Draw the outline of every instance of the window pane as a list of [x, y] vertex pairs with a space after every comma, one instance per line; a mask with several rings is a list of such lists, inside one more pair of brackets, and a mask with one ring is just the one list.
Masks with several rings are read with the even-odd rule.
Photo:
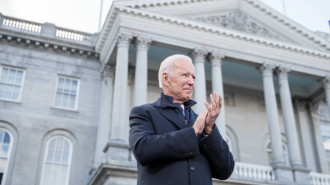
[[21, 85], [21, 84], [23, 77], [23, 71], [17, 71], [15, 83], [17, 85]]
[[8, 83], [13, 84], [15, 79], [16, 71], [17, 70], [12, 69], [11, 68], [9, 72]]
[[56, 106], [61, 106], [61, 102], [62, 98], [63, 95], [59, 93], [56, 93], [55, 107]]
[[72, 95], [71, 94], [69, 104], [69, 108], [74, 108], [75, 106], [75, 97], [76, 96]]
[[4, 97], [5, 89], [5, 85], [1, 83], [0, 84], [0, 99], [2, 97], [3, 98]]
[[70, 79], [66, 79], [65, 82], [64, 93], [69, 93], [70, 92], [71, 80]]
[[9, 69], [7, 68], [3, 68], [1, 75], [0, 83], [1, 82], [7, 82], [8, 77], [8, 73]]
[[4, 142], [5, 143], [10, 143], [10, 137], [8, 133], [6, 132], [5, 131]]
[[12, 95], [11, 99], [14, 100], [18, 100], [19, 98], [20, 91], [20, 87], [16, 86], [15, 86], [12, 88], [13, 92], [12, 90]]
[[57, 91], [59, 92], [63, 92], [64, 80], [63, 78], [59, 78]]
[[75, 94], [74, 95], [77, 93], [77, 89], [78, 81], [76, 80], [74, 80], [72, 81], [71, 94]]
[[6, 85], [5, 90], [5, 94], [4, 98], [9, 99], [10, 99], [11, 96], [12, 86]]
[[69, 95], [65, 94], [63, 94], [62, 97], [62, 107], [68, 107], [68, 103]]

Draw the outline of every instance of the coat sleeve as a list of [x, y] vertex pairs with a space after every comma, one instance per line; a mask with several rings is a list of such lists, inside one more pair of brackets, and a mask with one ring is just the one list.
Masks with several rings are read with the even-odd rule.
[[232, 173], [234, 169], [235, 162], [234, 162], [232, 154], [229, 150], [227, 143], [225, 142], [216, 126], [215, 126], [211, 134], [207, 136], [200, 139], [199, 141], [201, 153], [203, 153], [207, 158], [211, 167], [212, 173], [212, 177], [222, 180], [228, 179]]
[[[152, 122], [150, 109], [146, 108], [144, 104], [144, 106], [134, 107], [130, 114], [129, 120], [130, 125], [129, 140], [130, 147], [134, 155], [138, 162], [142, 165], [146, 165], [155, 162], [159, 162], [159, 160], [176, 160], [183, 159], [196, 156], [200, 154], [199, 149], [198, 141], [193, 128], [188, 128], [167, 133], [161, 135], [157, 135], [154, 128], [154, 124], [158, 124]], [[163, 122], [160, 124], [164, 124]]]

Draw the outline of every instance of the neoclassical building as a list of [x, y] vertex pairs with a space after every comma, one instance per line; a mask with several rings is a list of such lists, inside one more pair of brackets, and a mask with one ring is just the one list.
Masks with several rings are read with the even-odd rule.
[[37, 23], [0, 14], [0, 185], [135, 185], [137, 176], [136, 161], [128, 146], [128, 115], [131, 107], [155, 101], [162, 91], [158, 86], [158, 69], [162, 60], [173, 54], [184, 54], [192, 57], [196, 70], [194, 100], [198, 102], [194, 109], [198, 113], [204, 110], [203, 103], [211, 92], [216, 91], [223, 95], [225, 103], [220, 116], [216, 123], [229, 145], [236, 162], [234, 174], [226, 181], [214, 180], [214, 184], [299, 185], [325, 185], [330, 183], [330, 34], [313, 32], [284, 16], [257, 0], [117, 0], [112, 4], [101, 31], [93, 34], [62, 28], [50, 23]]

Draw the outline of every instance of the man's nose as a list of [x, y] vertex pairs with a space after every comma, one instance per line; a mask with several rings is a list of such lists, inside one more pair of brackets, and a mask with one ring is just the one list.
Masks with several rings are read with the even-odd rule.
[[190, 85], [194, 85], [194, 79], [191, 77], [190, 77], [187, 83]]

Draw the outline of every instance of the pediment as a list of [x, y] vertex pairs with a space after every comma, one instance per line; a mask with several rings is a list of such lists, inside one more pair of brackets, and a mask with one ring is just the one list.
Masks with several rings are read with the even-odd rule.
[[277, 40], [288, 42], [294, 42], [286, 38], [280, 34], [275, 32], [258, 22], [249, 17], [249, 16], [240, 10], [236, 9], [223, 13], [210, 15], [196, 16], [189, 17], [189, 19], [201, 22], [202, 23], [220, 27], [226, 29], [238, 31], [244, 33]]
[[275, 45], [282, 44], [292, 45], [297, 47], [320, 51], [329, 53], [330, 49], [330, 42], [326, 39], [291, 20], [258, 0], [156, 0], [119, 0], [114, 1], [115, 7], [124, 7], [126, 11], [141, 16], [145, 16], [154, 17], [161, 20], [177, 22], [178, 24], [191, 25], [205, 30], [220, 29], [221, 34], [223, 31], [229, 35], [241, 34], [244, 39], [245, 35], [253, 40], [263, 40], [263, 42], [271, 43], [275, 40]]

